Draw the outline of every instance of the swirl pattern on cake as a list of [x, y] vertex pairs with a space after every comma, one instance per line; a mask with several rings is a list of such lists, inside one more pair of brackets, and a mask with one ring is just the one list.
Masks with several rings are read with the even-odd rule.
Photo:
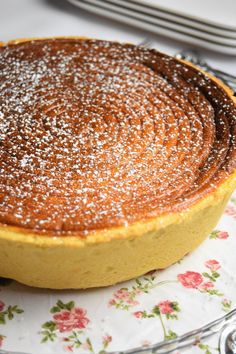
[[195, 68], [156, 51], [136, 46], [96, 40], [76, 39], [50, 39], [24, 42], [18, 44], [2, 46], [0, 52], [0, 223], [52, 235], [79, 235], [84, 238], [87, 233], [95, 230], [124, 225], [151, 218], [168, 212], [184, 210], [216, 188], [232, 171], [235, 166], [236, 145], [235, 140], [235, 125], [236, 110], [232, 101], [220, 86]]

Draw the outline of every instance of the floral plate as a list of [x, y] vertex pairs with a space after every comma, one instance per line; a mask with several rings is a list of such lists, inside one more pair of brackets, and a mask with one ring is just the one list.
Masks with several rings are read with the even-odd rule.
[[[83, 290], [58, 291], [30, 288], [17, 283], [1, 279], [0, 290], [0, 345], [3, 353], [23, 352], [31, 354], [61, 354], [65, 353], [86, 354], [92, 353], [101, 354], [109, 352], [124, 352], [133, 348], [146, 349], [156, 343], [170, 340], [174, 342], [185, 333], [200, 327], [230, 312], [236, 305], [236, 277], [235, 273], [236, 265], [236, 193], [231, 199], [218, 225], [208, 238], [199, 248], [179, 262], [165, 270], [152, 272], [141, 277], [112, 287], [82, 291]], [[195, 336], [194, 345], [185, 351], [189, 353], [218, 353], [217, 335], [201, 342], [200, 337]], [[175, 350], [175, 354], [180, 353], [179, 349]]]

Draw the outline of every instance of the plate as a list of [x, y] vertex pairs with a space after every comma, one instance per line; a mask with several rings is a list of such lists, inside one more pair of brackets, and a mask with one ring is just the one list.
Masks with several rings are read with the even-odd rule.
[[[236, 193], [231, 199], [218, 225], [199, 248], [177, 263], [167, 269], [154, 271], [136, 279], [110, 287], [97, 289], [59, 291], [43, 289], [31, 288], [12, 281], [1, 280], [0, 295], [0, 341], [1, 349], [8, 351], [12, 354], [18, 352], [33, 354], [62, 354], [68, 352], [79, 354], [114, 352], [125, 352], [134, 348], [146, 349], [150, 346], [163, 341], [178, 339], [185, 333], [205, 325], [219, 317], [227, 315], [236, 305], [236, 259], [235, 255], [236, 247]], [[198, 348], [200, 353], [204, 345], [198, 337], [195, 343], [194, 351]]]

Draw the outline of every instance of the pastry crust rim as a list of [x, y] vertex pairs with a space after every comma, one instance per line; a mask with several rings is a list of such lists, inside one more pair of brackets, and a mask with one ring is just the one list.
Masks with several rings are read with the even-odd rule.
[[[222, 197], [229, 190], [233, 190], [236, 186], [236, 168], [235, 171], [227, 177], [217, 186], [215, 190], [211, 191], [188, 207], [180, 211], [165, 213], [155, 217], [131, 223], [126, 226], [121, 226], [91, 231], [88, 231], [85, 236], [76, 235], [76, 233], [65, 235], [50, 234], [25, 228], [10, 225], [0, 224], [0, 240], [5, 239], [6, 240], [10, 238], [21, 243], [34, 244], [41, 246], [45, 243], [45, 246], [56, 245], [61, 246], [61, 245], [81, 247], [90, 244], [108, 242], [114, 239], [124, 239], [131, 236], [136, 237], [141, 236], [146, 233], [152, 231], [156, 231], [171, 224], [182, 222], [196, 212], [214, 203]], [[96, 40], [96, 38], [92, 38], [81, 36], [49, 36], [47, 37], [42, 37], [22, 38], [11, 40], [4, 42], [0, 42], [0, 47], [7, 45], [12, 45], [32, 41], [64, 39]], [[233, 94], [233, 91], [227, 86], [223, 82], [189, 62], [184, 60], [176, 59], [176, 60], [194, 68], [203, 73], [218, 84], [223, 89], [236, 105], [236, 98]]]

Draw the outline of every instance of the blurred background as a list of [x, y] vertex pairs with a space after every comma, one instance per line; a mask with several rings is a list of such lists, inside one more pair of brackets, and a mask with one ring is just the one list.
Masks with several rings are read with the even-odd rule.
[[0, 0], [0, 40], [5, 41], [18, 38], [31, 37], [74, 35], [136, 43], [140, 43], [147, 39], [151, 41], [151, 45], [159, 50], [173, 55], [186, 50], [193, 50], [211, 65], [236, 76], [236, 0], [230, 0], [127, 0], [15, 0]]

